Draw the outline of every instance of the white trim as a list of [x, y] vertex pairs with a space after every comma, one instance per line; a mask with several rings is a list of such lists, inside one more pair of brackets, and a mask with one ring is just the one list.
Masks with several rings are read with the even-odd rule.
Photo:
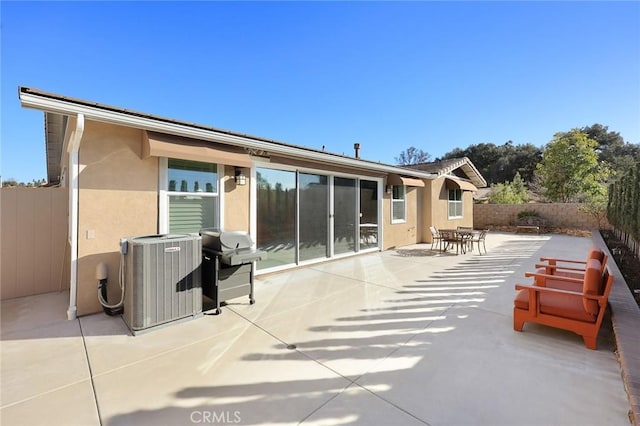
[[159, 180], [158, 184], [159, 192], [159, 199], [158, 234], [168, 234], [168, 224], [169, 220], [168, 215], [168, 159], [165, 157], [159, 157]]
[[331, 175], [328, 178], [328, 193], [329, 198], [328, 203], [328, 213], [329, 217], [327, 222], [328, 224], [328, 237], [329, 249], [328, 258], [335, 258], [335, 228], [334, 230], [335, 222], [335, 202], [334, 198], [335, 194], [335, 182], [334, 180], [335, 176]]
[[217, 168], [216, 171], [218, 180], [217, 184], [218, 210], [218, 228], [224, 229], [224, 196], [225, 190], [224, 192], [225, 185], [224, 187], [225, 171], [225, 166], [222, 164], [217, 164]]
[[72, 101], [52, 98], [33, 93], [21, 92], [19, 94], [21, 106], [65, 115], [84, 114], [87, 119], [114, 124], [198, 139], [206, 141], [218, 142], [240, 147], [264, 151], [275, 154], [331, 163], [337, 165], [367, 169], [387, 173], [400, 173], [421, 178], [434, 179], [438, 177], [436, 174], [398, 167], [322, 152], [313, 151], [305, 148], [267, 141], [244, 136], [226, 133], [212, 129], [204, 129], [178, 123], [163, 121], [149, 117], [127, 114], [123, 112], [109, 110], [99, 107], [79, 104]]
[[[381, 251], [384, 246], [383, 245], [384, 226], [383, 219], [383, 190], [384, 182], [382, 178], [377, 179], [378, 183], [378, 240], [378, 244], [377, 251]], [[370, 250], [375, 251], [374, 248]], [[369, 250], [365, 250], [366, 253]]]
[[[158, 189], [158, 234], [169, 234], [169, 196], [191, 196], [195, 193], [191, 192], [168, 191], [168, 157], [159, 157]], [[224, 206], [223, 202], [224, 198], [224, 165], [220, 164], [216, 164], [217, 186], [217, 192], [213, 193], [201, 192], [197, 196], [212, 198], [217, 198], [218, 208], [218, 227], [223, 227], [224, 221]]]
[[[359, 254], [378, 251], [382, 249], [383, 234], [384, 228], [383, 220], [384, 216], [383, 209], [383, 188], [384, 180], [381, 178], [359, 177], [357, 183], [357, 209], [358, 226], [356, 240], [357, 252], [354, 254]], [[360, 207], [361, 201], [360, 197], [361, 193], [361, 181], [367, 181], [376, 182], [377, 192], [377, 247], [366, 248], [362, 249], [360, 246]]]
[[68, 320], [73, 320], [77, 318], [77, 298], [78, 276], [78, 257], [79, 203], [79, 150], [84, 130], [85, 118], [81, 113], [76, 118], [76, 127], [72, 132], [69, 140], [69, 144], [67, 148], [69, 153], [70, 182], [69, 189], [69, 225], [70, 251], [70, 285], [69, 306], [67, 312], [67, 316]]
[[[250, 169], [250, 185], [249, 192], [250, 190], [249, 211], [249, 232], [252, 239], [254, 249], [257, 245], [257, 169], [255, 165]], [[257, 265], [254, 264], [254, 271], [257, 271]]]
[[[447, 198], [447, 215], [448, 219], [460, 219], [464, 218], [464, 206], [463, 202], [464, 192], [462, 189], [448, 189]], [[460, 209], [462, 214], [458, 216], [451, 216], [450, 213], [450, 207], [453, 203], [458, 204], [462, 207]], [[449, 199], [450, 191], [460, 191], [461, 196], [461, 200], [453, 200]]]
[[[361, 207], [361, 196], [362, 188], [361, 183], [362, 179], [356, 177], [355, 182], [356, 187], [355, 202], [356, 216], [355, 214], [356, 221], [354, 241], [355, 253], [360, 253], [361, 232], [360, 228], [362, 216]], [[380, 232], [380, 226], [378, 221], [378, 232]], [[380, 205], [378, 205], [378, 213], [380, 209]]]
[[[391, 224], [402, 224], [407, 222], [407, 191], [405, 185], [392, 185], [391, 195], [390, 200], [390, 206]], [[401, 200], [403, 207], [403, 219], [394, 219], [394, 203], [399, 203]], [[403, 199], [395, 199], [393, 193], [393, 188], [402, 186], [403, 190]]]

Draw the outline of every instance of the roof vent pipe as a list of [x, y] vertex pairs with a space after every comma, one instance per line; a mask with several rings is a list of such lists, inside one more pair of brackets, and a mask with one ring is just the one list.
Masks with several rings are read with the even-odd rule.
[[354, 143], [355, 158], [358, 159], [360, 158], [360, 144], [358, 143]]

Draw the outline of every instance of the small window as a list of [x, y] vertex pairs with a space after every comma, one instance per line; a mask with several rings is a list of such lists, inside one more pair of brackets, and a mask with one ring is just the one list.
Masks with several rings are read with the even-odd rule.
[[448, 189], [448, 215], [449, 219], [454, 218], [463, 218], [462, 189]]
[[213, 164], [174, 159], [168, 159], [168, 203], [169, 233], [198, 233], [202, 228], [217, 227], [219, 219], [218, 206], [218, 188], [217, 165]]
[[392, 217], [392, 223], [401, 223], [406, 222], [406, 207], [405, 186], [392, 186], [392, 197], [391, 201]]

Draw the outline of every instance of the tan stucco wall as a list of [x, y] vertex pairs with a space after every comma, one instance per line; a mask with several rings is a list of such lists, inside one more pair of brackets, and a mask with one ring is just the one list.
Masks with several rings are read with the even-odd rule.
[[419, 213], [419, 208], [423, 203], [423, 188], [406, 186], [406, 207], [407, 219], [405, 223], [391, 224], [391, 194], [385, 192], [382, 203], [383, 213], [383, 250], [413, 244], [420, 242], [422, 238], [423, 218]]
[[250, 177], [249, 169], [243, 169], [246, 179], [246, 185], [237, 185], [235, 182], [235, 167], [231, 166], [225, 166], [224, 187], [224, 222], [222, 225], [222, 229], [249, 232], [250, 220]]
[[[425, 228], [423, 241], [427, 242], [431, 242], [431, 235], [428, 226], [432, 225], [439, 229], [454, 229], [459, 226], [474, 227], [473, 210], [473, 193], [469, 191], [463, 191], [463, 217], [455, 219], [448, 219], [448, 191], [445, 184], [446, 180], [443, 178], [432, 180], [429, 190], [425, 191], [428, 195], [423, 202], [423, 207], [427, 213], [431, 215], [430, 221], [425, 217]], [[425, 205], [430, 202], [431, 206]]]
[[142, 161], [140, 157], [142, 132], [138, 130], [89, 121], [85, 125], [85, 130], [79, 152], [80, 173], [79, 178], [78, 284], [77, 303], [79, 316], [100, 311], [101, 307], [97, 298], [97, 281], [95, 277], [96, 266], [101, 262], [107, 263], [109, 303], [114, 303], [119, 300], [120, 294], [118, 283], [119, 253], [119, 241], [122, 237], [158, 233], [158, 181], [159, 165], [158, 158], [152, 157]]
[[429, 228], [431, 226], [433, 219], [433, 199], [432, 195], [433, 189], [430, 181], [424, 181], [427, 183], [423, 189], [422, 204], [421, 208], [423, 223], [421, 230], [422, 235], [420, 242], [431, 242], [431, 236]]

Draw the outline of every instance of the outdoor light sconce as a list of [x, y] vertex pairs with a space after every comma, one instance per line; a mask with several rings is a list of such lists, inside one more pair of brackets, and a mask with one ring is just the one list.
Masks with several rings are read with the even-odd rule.
[[245, 185], [246, 183], [246, 177], [243, 172], [241, 168], [236, 167], [235, 170], [235, 175], [234, 179], [236, 184], [239, 185]]
[[385, 188], [385, 192], [387, 193], [391, 193], [392, 191], [392, 185], [386, 185]]

